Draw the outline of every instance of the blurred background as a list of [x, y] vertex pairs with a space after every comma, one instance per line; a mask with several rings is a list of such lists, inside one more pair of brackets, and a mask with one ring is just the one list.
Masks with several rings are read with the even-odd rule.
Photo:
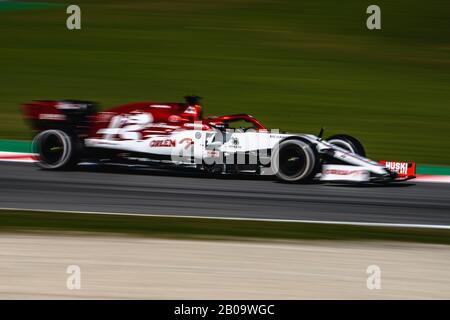
[[[249, 112], [270, 128], [316, 134], [325, 125], [327, 134], [346, 133], [356, 136], [366, 145], [369, 157], [376, 159], [387, 158], [415, 161], [422, 164], [450, 164], [450, 2], [445, 0], [415, 0], [381, 1], [347, 0], [343, 2], [331, 0], [183, 0], [77, 1], [73, 3], [47, 0], [43, 2], [0, 1], [0, 139], [31, 139], [31, 133], [22, 119], [19, 104], [34, 99], [52, 99], [75, 98], [99, 101], [104, 108], [133, 101], [180, 101], [185, 94], [197, 94], [203, 96], [206, 115]], [[81, 6], [82, 30], [70, 31], [66, 28], [66, 8], [70, 3]], [[380, 6], [382, 30], [371, 31], [366, 28], [366, 9], [371, 3]]]
[[[206, 115], [250, 113], [271, 129], [317, 134], [323, 125], [327, 136], [343, 132], [361, 139], [371, 159], [411, 160], [423, 165], [450, 165], [450, 0], [376, 0], [148, 0], [0, 1], [0, 143], [22, 145], [8, 140], [31, 140], [32, 131], [23, 120], [19, 104], [36, 99], [80, 99], [96, 101], [104, 108], [136, 101], [178, 102], [187, 94], [201, 95]], [[45, 172], [20, 164], [4, 163], [0, 175], [0, 299], [22, 298], [285, 299], [347, 299], [450, 298], [449, 215], [448, 184], [415, 183], [380, 189], [314, 185], [300, 187], [246, 179], [199, 179], [187, 176], [153, 175], [151, 179], [144, 172]], [[74, 264], [82, 268], [82, 290], [68, 291], [66, 267]], [[66, 8], [73, 3], [81, 7], [81, 30], [68, 31]], [[382, 290], [369, 290], [367, 267], [375, 264], [383, 270]], [[381, 8], [381, 30], [368, 30], [366, 8], [374, 3]], [[194, 213], [202, 219], [104, 214], [111, 211], [149, 213], [165, 215]], [[342, 221], [337, 224], [326, 224], [250, 221], [254, 218]], [[346, 221], [387, 223], [388, 228], [349, 226]], [[413, 228], [392, 228], [391, 223], [415, 224]], [[70, 211], [62, 213], [44, 212], [49, 209]], [[420, 230], [417, 223], [434, 224]], [[214, 214], [226, 219], [203, 219]], [[99, 211], [98, 215], [72, 211]], [[228, 217], [251, 218], [247, 220], [233, 220]]]

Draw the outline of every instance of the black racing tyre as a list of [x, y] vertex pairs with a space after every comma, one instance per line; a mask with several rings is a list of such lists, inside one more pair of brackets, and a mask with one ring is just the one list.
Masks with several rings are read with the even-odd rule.
[[43, 169], [52, 170], [58, 170], [69, 169], [75, 166], [78, 161], [78, 145], [77, 140], [66, 132], [61, 130], [51, 129], [40, 132], [33, 140], [33, 148], [35, 153], [37, 153], [39, 158], [36, 164]]
[[272, 170], [278, 179], [285, 182], [296, 183], [303, 183], [310, 182], [316, 174], [319, 161], [318, 157], [313, 145], [307, 141], [299, 139], [289, 139], [281, 141], [272, 151], [271, 164]]
[[342, 148], [346, 150], [366, 158], [366, 153], [364, 148], [361, 142], [355, 138], [351, 136], [343, 134], [337, 134], [339, 135], [334, 135], [325, 140], [332, 144]]

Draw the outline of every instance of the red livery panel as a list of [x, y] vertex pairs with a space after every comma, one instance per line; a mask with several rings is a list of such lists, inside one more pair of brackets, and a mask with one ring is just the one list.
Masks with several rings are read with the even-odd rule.
[[380, 160], [379, 163], [383, 165], [388, 169], [398, 174], [398, 178], [403, 178], [410, 179], [415, 178], [416, 170], [416, 164], [413, 162], [404, 162], [394, 161], [384, 160]]

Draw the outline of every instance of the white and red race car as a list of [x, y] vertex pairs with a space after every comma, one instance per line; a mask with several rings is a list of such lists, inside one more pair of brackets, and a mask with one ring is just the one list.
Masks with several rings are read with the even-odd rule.
[[38, 165], [45, 169], [68, 169], [83, 161], [169, 168], [192, 168], [212, 173], [272, 175], [285, 182], [307, 182], [311, 180], [365, 182], [383, 182], [402, 181], [415, 178], [415, 164], [411, 162], [386, 161], [377, 163], [365, 157], [365, 150], [358, 140], [348, 135], [336, 135], [322, 139], [323, 129], [318, 136], [307, 134], [281, 133], [277, 130], [269, 130], [250, 115], [242, 114], [203, 118], [198, 96], [187, 96], [185, 103], [163, 103], [147, 102], [131, 103], [99, 112], [95, 103], [76, 100], [50, 101], [36, 101], [22, 105], [25, 117], [37, 132], [33, 144], [38, 157]]

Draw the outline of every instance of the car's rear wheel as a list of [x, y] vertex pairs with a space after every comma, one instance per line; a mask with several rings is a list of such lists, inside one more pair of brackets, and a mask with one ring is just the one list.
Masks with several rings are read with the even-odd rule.
[[34, 152], [37, 153], [39, 158], [37, 162], [38, 166], [44, 169], [51, 170], [59, 170], [71, 168], [76, 165], [78, 159], [77, 154], [77, 147], [76, 140], [67, 133], [61, 130], [52, 129], [50, 130], [46, 130], [40, 133], [34, 138], [33, 145]]
[[364, 148], [361, 142], [355, 138], [349, 135], [341, 134], [337, 135], [334, 135], [325, 140], [328, 142], [341, 148], [363, 157], [366, 157], [366, 153]]
[[314, 177], [317, 172], [318, 157], [313, 147], [309, 142], [298, 139], [290, 139], [282, 141], [281, 143], [272, 150], [272, 158], [271, 162], [272, 166], [272, 170], [279, 179], [285, 182], [300, 183], [310, 182]]

